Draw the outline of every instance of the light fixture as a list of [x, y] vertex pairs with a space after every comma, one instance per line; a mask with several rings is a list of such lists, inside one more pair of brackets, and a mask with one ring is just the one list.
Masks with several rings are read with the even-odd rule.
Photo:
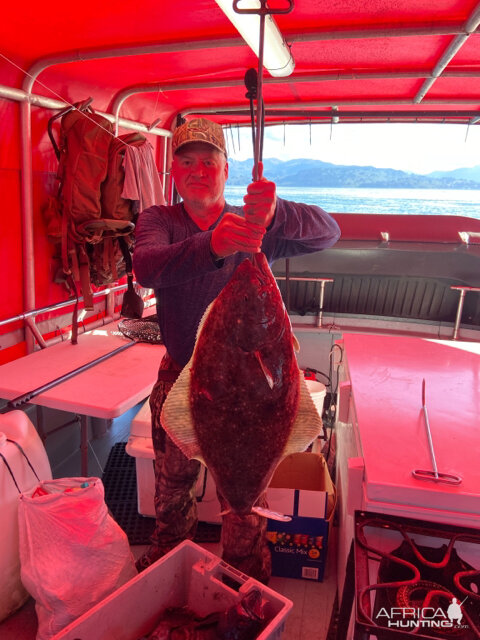
[[[279, 30], [272, 16], [267, 14], [265, 21], [264, 54], [263, 64], [272, 77], [284, 77], [289, 75], [293, 72], [295, 64], [288, 45]], [[260, 16], [253, 14], [238, 14], [233, 8], [233, 0], [216, 0], [218, 5], [233, 24], [243, 38], [258, 57], [259, 47], [259, 34]], [[260, 0], [242, 0], [241, 9], [260, 9]]]

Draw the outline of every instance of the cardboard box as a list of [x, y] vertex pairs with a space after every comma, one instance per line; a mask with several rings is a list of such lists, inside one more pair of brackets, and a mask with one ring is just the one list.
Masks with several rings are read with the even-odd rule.
[[296, 453], [286, 457], [277, 468], [267, 491], [267, 497], [270, 509], [293, 517], [289, 523], [268, 519], [267, 532], [272, 558], [272, 575], [285, 577], [323, 581], [327, 553], [329, 529], [335, 508], [336, 498], [335, 489], [330, 477], [327, 465], [322, 455], [314, 453]]
[[[268, 613], [269, 619], [256, 640], [277, 640], [283, 631], [285, 620], [293, 605], [291, 601], [264, 585], [233, 568], [218, 557], [187, 539], [140, 574], [128, 582], [54, 636], [51, 640], [136, 640], [152, 632], [166, 607], [187, 607], [202, 617], [218, 611], [224, 611], [235, 605], [254, 588], [260, 591], [264, 610]], [[227, 576], [236, 588], [226, 585], [222, 580], [223, 576]]]

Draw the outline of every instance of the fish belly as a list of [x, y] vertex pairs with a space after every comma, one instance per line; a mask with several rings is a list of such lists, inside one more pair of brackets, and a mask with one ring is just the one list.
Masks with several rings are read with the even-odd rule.
[[[292, 335], [288, 317], [285, 313], [285, 329], [277, 339], [267, 344], [258, 352], [245, 352], [228, 339], [232, 319], [225, 321], [221, 314], [211, 314], [198, 340], [191, 372], [191, 408], [194, 427], [200, 448], [219, 490], [234, 512], [242, 515], [250, 513], [252, 507], [266, 488], [283, 452], [296, 416], [299, 396], [299, 370], [292, 344]], [[273, 383], [269, 380], [264, 371], [270, 371]]]

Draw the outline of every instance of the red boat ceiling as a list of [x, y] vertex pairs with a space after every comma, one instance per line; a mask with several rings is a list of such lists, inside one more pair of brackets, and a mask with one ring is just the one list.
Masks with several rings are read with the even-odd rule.
[[[257, 59], [213, 0], [189, 0], [170, 2], [165, 0], [109, 1], [79, 5], [67, 3], [47, 7], [42, 3], [25, 0], [20, 7], [11, 2], [3, 7], [0, 28], [0, 85], [21, 88], [27, 71], [40, 60], [69, 52], [76, 61], [51, 66], [41, 73], [32, 93], [49, 97], [60, 97], [69, 102], [93, 96], [96, 109], [110, 111], [116, 96], [126, 88], [138, 85], [151, 85], [153, 90], [142, 92], [124, 101], [119, 115], [150, 124], [156, 117], [161, 119], [160, 126], [170, 127], [176, 113], [202, 112], [207, 107], [217, 107], [216, 119], [223, 123], [248, 122], [248, 113], [222, 112], [226, 107], [244, 110], [248, 107], [243, 79], [246, 69], [257, 66]], [[425, 113], [438, 112], [438, 117], [475, 122], [476, 111], [480, 116], [480, 35], [475, 32], [480, 18], [480, 2], [472, 0], [329, 0], [296, 0], [291, 14], [276, 16], [277, 24], [291, 46], [296, 65], [292, 77], [275, 79], [265, 74], [264, 94], [267, 110], [280, 109], [288, 112], [266, 116], [271, 121], [289, 120], [288, 110], [306, 110], [328, 116], [337, 107], [340, 119], [344, 111], [357, 114], [356, 119], [367, 119], [372, 111], [394, 120], [397, 111], [423, 117]], [[177, 42], [179, 50], [139, 55], [119, 55], [105, 59], [82, 59], [90, 51], [115, 49]], [[423, 97], [422, 90], [432, 74], [436, 76]], [[232, 46], [222, 46], [224, 38], [237, 39]], [[285, 0], [271, 0], [272, 6], [285, 5]]]

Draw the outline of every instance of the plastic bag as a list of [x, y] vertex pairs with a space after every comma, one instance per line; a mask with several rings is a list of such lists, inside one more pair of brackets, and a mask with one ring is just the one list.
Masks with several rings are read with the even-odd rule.
[[22, 583], [36, 601], [38, 624], [37, 640], [46, 640], [137, 574], [126, 534], [108, 513], [104, 498], [104, 488], [100, 478], [68, 478], [45, 481], [30, 492], [21, 494], [19, 508], [19, 540]]

